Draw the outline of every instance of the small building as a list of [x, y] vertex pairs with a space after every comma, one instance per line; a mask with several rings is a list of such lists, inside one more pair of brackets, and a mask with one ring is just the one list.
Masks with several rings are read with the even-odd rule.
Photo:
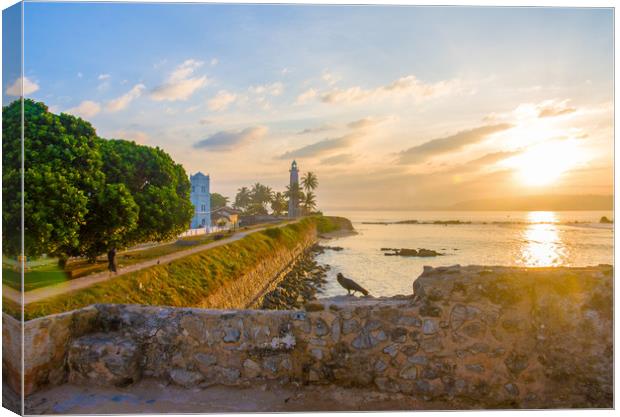
[[191, 188], [191, 201], [194, 206], [194, 216], [192, 219], [190, 226], [191, 229], [206, 228], [211, 228], [211, 222], [210, 191], [210, 176], [199, 172], [190, 176]]
[[239, 217], [241, 213], [240, 211], [229, 207], [221, 207], [221, 208], [214, 210], [211, 217], [212, 219], [212, 225], [218, 228], [227, 229], [237, 229], [239, 226]]

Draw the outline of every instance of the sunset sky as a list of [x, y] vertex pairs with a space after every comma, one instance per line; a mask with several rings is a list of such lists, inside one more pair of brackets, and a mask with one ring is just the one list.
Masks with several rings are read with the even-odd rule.
[[[470, 199], [539, 194], [609, 194], [613, 193], [613, 15], [611, 9], [474, 8], [145, 4], [101, 4], [25, 3], [25, 96], [45, 102], [52, 111], [72, 113], [90, 121], [102, 137], [131, 139], [166, 150], [191, 173], [198, 171], [211, 174], [211, 189], [233, 198], [236, 188], [259, 181], [281, 191], [287, 183], [289, 163], [295, 158], [302, 171], [313, 170], [319, 177], [318, 201], [321, 208], [407, 208], [449, 204]], [[4, 71], [3, 103], [15, 98], [18, 73]]]

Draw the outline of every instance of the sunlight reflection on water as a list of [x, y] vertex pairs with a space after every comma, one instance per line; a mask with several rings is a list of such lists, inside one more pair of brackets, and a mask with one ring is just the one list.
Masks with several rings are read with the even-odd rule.
[[525, 266], [535, 267], [552, 266], [562, 265], [566, 258], [566, 248], [559, 234], [558, 228], [556, 224], [557, 220], [554, 212], [545, 212], [538, 211], [534, 212], [530, 212], [528, 216], [529, 225], [523, 231], [523, 239], [524, 243], [521, 249], [521, 258], [518, 262]]

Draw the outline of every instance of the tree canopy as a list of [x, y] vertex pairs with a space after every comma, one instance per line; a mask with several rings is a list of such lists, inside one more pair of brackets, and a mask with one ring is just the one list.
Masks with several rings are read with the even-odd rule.
[[[110, 140], [97, 137], [95, 130], [88, 122], [67, 114], [55, 115], [42, 103], [24, 99], [24, 220], [25, 224], [24, 237], [25, 255], [38, 256], [44, 253], [60, 257], [83, 255], [92, 258], [106, 251], [148, 241], [159, 241], [175, 237], [187, 228], [194, 211], [190, 199], [190, 183], [184, 168], [175, 162], [163, 150], [120, 139]], [[21, 204], [21, 101], [17, 101], [3, 108], [4, 127], [3, 154], [3, 234], [5, 253], [15, 255], [20, 254]]]

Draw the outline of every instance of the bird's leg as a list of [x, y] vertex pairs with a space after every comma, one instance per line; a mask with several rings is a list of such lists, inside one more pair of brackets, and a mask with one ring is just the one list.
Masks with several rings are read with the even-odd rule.
[[351, 294], [351, 290], [347, 289], [347, 295], [350, 296]]

